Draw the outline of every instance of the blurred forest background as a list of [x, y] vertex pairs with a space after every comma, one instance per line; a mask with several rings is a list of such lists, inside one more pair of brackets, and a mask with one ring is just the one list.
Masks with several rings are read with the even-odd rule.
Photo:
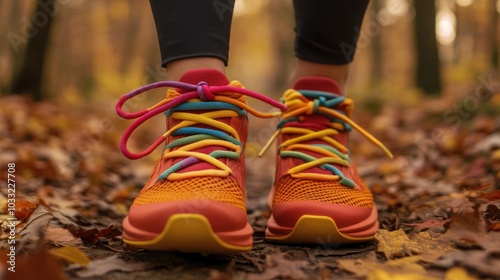
[[[148, 1], [115, 0], [103, 1], [68, 0], [21, 0], [0, 2], [0, 90], [2, 94], [27, 93], [37, 99], [45, 99], [71, 105], [86, 103], [111, 104], [121, 95], [139, 86], [164, 79], [164, 70], [160, 65], [160, 56], [154, 23]], [[500, 0], [372, 0], [367, 11], [349, 81], [349, 95], [360, 101], [385, 101], [415, 105], [426, 94], [457, 94], [455, 86], [477, 84], [478, 78], [498, 71], [499, 22]], [[290, 0], [237, 0], [235, 9], [232, 32], [229, 73], [230, 78], [239, 80], [253, 89], [277, 98], [287, 86], [286, 82], [293, 65], [293, 8]], [[225, 0], [213, 2], [224, 5]]]

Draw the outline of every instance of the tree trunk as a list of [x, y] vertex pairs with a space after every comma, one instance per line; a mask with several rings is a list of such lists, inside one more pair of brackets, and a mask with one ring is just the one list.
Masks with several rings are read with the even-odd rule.
[[436, 35], [436, 15], [435, 0], [418, 0], [414, 2], [413, 0], [415, 9], [415, 18], [414, 22], [416, 47], [416, 86], [422, 90], [427, 94], [432, 95], [439, 94], [442, 89], [440, 66]]
[[498, 13], [499, 13], [496, 9], [496, 2], [491, 0], [492, 4], [492, 8], [491, 6], [492, 12], [492, 30], [491, 35], [492, 33], [491, 44], [491, 56], [490, 54], [491, 66], [495, 72], [499, 70], [499, 35], [498, 37], [499, 32], [498, 27], [499, 23], [498, 20], [499, 18]]
[[[46, 52], [48, 45], [49, 37], [53, 24], [53, 20], [55, 15], [58, 11], [53, 0], [37, 0], [36, 6], [31, 18], [31, 32], [27, 34], [28, 38], [24, 38], [27, 42], [24, 58], [20, 64], [18, 72], [14, 74], [11, 85], [11, 92], [17, 94], [29, 93], [35, 100], [40, 100], [47, 96], [43, 92], [42, 82], [44, 65], [46, 60]], [[18, 58], [23, 56], [18, 55]]]

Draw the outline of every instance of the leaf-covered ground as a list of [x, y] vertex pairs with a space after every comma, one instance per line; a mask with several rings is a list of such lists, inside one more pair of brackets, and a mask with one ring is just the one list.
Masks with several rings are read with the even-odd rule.
[[[272, 150], [260, 159], [254, 156], [272, 130], [268, 122], [252, 119], [252, 136], [247, 150], [248, 164], [248, 215], [255, 232], [253, 251], [232, 255], [208, 255], [144, 251], [125, 247], [121, 239], [121, 220], [125, 217], [128, 207], [146, 180], [157, 156], [133, 162], [124, 158], [119, 151], [118, 142], [127, 122], [118, 119], [108, 106], [59, 106], [52, 103], [33, 103], [18, 97], [3, 97], [0, 101], [0, 261], [0, 266], [6, 279], [292, 279], [500, 279], [500, 118], [500, 91], [495, 83], [461, 90], [462, 94], [449, 94], [442, 97], [423, 101], [418, 107], [397, 106], [373, 100], [357, 107], [355, 120], [388, 146], [396, 158], [390, 161], [374, 146], [357, 133], [353, 132], [351, 149], [362, 176], [375, 194], [381, 229], [373, 242], [346, 246], [333, 246], [323, 239], [315, 247], [272, 245], [263, 240], [265, 225], [270, 213], [264, 202], [271, 184], [272, 170], [268, 170], [274, 159]], [[134, 136], [131, 147], [143, 147], [161, 133], [162, 120], [150, 125]], [[8, 271], [9, 263], [11, 229], [15, 231], [15, 273]], [[15, 211], [9, 205], [8, 182], [17, 186]], [[16, 167], [9, 169], [9, 163], [14, 163]], [[17, 219], [12, 223], [12, 213]]]

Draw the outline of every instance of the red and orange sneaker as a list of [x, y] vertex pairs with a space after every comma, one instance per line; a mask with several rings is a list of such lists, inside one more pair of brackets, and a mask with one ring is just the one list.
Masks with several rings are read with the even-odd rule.
[[371, 192], [360, 178], [354, 165], [350, 160], [348, 146], [348, 133], [354, 128], [378, 145], [390, 156], [390, 152], [379, 142], [350, 119], [353, 104], [352, 100], [341, 95], [338, 86], [333, 80], [322, 77], [307, 77], [298, 81], [292, 89], [286, 91], [283, 97], [287, 110], [283, 115], [276, 134], [278, 145], [277, 167], [274, 187], [269, 197], [268, 201], [272, 209], [272, 215], [268, 222], [265, 239], [276, 242], [310, 244], [333, 243], [340, 244], [366, 241], [372, 239], [378, 228], [377, 212]]
[[[259, 94], [247, 90], [237, 81], [230, 82], [220, 71], [203, 69], [188, 72], [177, 82], [160, 82], [140, 88], [122, 97], [117, 105], [117, 113], [124, 118], [138, 118], [125, 132], [121, 144], [123, 154], [132, 159], [140, 158], [150, 153], [162, 143], [166, 145], [162, 157], [156, 165], [149, 180], [133, 202], [128, 215], [123, 222], [123, 238], [126, 243], [137, 247], [156, 250], [172, 250], [189, 252], [225, 253], [251, 250], [253, 230], [247, 221], [246, 207], [244, 149], [248, 131], [247, 112], [262, 117], [270, 117], [274, 115], [257, 112], [246, 104], [246, 96], [258, 99], [284, 110], [283, 105]], [[137, 154], [129, 152], [126, 146], [129, 136], [142, 122], [162, 112], [167, 116], [167, 131], [146, 150]], [[166, 98], [149, 109], [134, 113], [123, 112], [122, 107], [127, 100], [147, 90], [161, 87], [169, 87]]]

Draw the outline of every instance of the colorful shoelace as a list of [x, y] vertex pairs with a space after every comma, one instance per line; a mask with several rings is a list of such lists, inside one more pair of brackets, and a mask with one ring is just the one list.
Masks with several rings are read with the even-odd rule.
[[[352, 188], [356, 185], [350, 179], [346, 178], [340, 170], [333, 165], [337, 165], [350, 167], [350, 159], [348, 149], [332, 137], [342, 132], [355, 129], [379, 147], [391, 158], [393, 157], [390, 151], [378, 140], [350, 119], [351, 114], [353, 107], [353, 100], [340, 96], [332, 95], [317, 91], [293, 90], [289, 90], [284, 94], [283, 101], [288, 110], [282, 116], [282, 120], [278, 125], [278, 129], [262, 150], [259, 155], [263, 154], [275, 140], [279, 133], [301, 135], [284, 141], [278, 148], [278, 152], [281, 157], [289, 157], [301, 159], [304, 163], [291, 168], [288, 172], [293, 178], [302, 178], [306, 179], [339, 181], [343, 185]], [[331, 127], [325, 129], [315, 130], [302, 127], [300, 125], [304, 115], [310, 115], [317, 114], [327, 117], [330, 121]], [[314, 167], [317, 167], [331, 172], [331, 175], [326, 174], [306, 173], [304, 171]], [[304, 150], [324, 155], [320, 159], [297, 150]], [[309, 141], [319, 139], [329, 144], [304, 144], [303, 142]], [[297, 127], [292, 123], [298, 123]], [[289, 123], [289, 127], [284, 125]]]
[[[183, 158], [182, 160], [168, 168], [159, 176], [158, 180], [178, 180], [200, 176], [213, 176], [224, 177], [230, 175], [232, 169], [217, 159], [221, 158], [238, 159], [243, 151], [242, 142], [236, 130], [229, 125], [216, 119], [234, 117], [246, 115], [248, 112], [258, 117], [268, 118], [280, 115], [280, 112], [270, 113], [265, 113], [254, 110], [245, 103], [244, 98], [234, 98], [227, 95], [231, 94], [252, 97], [271, 105], [284, 111], [286, 107], [280, 103], [255, 92], [244, 89], [239, 82], [233, 81], [230, 85], [222, 86], [210, 86], [205, 82], [201, 82], [196, 85], [181, 82], [163, 81], [141, 87], [121, 97], [116, 106], [117, 114], [126, 119], [136, 119], [125, 131], [122, 137], [120, 146], [123, 154], [130, 159], [137, 159], [148, 155], [170, 136], [183, 136], [166, 145], [163, 154], [164, 159], [175, 158]], [[137, 127], [146, 121], [160, 113], [164, 113], [168, 117], [178, 120], [178, 124], [170, 128], [147, 148], [139, 153], [133, 153], [128, 150], [127, 145], [128, 140]], [[163, 87], [168, 87], [182, 90], [184, 93], [180, 94], [172, 90], [168, 90], [166, 98], [155, 105], [142, 111], [130, 113], [122, 110], [125, 102], [138, 95], [149, 90]], [[208, 162], [219, 169], [200, 170], [181, 173], [176, 172], [199, 162]], [[207, 146], [221, 146], [229, 150], [217, 150], [207, 154], [193, 151]], [[205, 127], [196, 127], [197, 124], [203, 124]]]

